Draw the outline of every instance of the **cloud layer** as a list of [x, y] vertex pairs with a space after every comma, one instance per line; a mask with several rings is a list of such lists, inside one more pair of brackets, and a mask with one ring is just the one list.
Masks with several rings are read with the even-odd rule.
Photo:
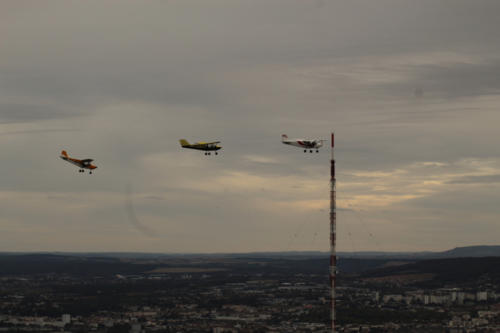
[[[2, 173], [0, 185], [0, 250], [212, 252], [306, 250], [328, 250], [329, 151], [309, 155], [280, 143], [280, 135], [326, 139], [335, 130], [338, 174], [339, 250], [443, 250], [454, 246], [497, 243], [500, 160], [498, 125], [500, 118], [500, 64], [498, 38], [500, 5], [495, 1], [332, 1], [268, 0], [203, 2], [174, 0], [161, 2], [109, 1], [66, 2], [4, 1], [0, 6], [0, 38], [4, 46], [0, 58], [0, 137], [2, 141]], [[218, 158], [180, 149], [177, 139], [221, 140], [224, 149]], [[90, 178], [57, 158], [62, 148], [80, 158], [94, 158], [99, 170]]]

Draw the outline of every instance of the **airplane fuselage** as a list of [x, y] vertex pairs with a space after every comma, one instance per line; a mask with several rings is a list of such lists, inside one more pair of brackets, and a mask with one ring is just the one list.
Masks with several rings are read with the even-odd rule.
[[289, 139], [287, 135], [283, 133], [282, 138], [282, 143], [284, 144], [293, 146], [298, 147], [304, 149], [304, 152], [307, 152], [308, 149], [312, 153], [314, 149], [317, 152], [319, 152], [319, 148], [323, 146], [323, 141], [325, 140], [315, 139], [312, 140], [308, 139]]
[[90, 159], [84, 159], [82, 160], [69, 157], [65, 151], [63, 151], [60, 156], [61, 159], [78, 167], [81, 169], [78, 171], [82, 172], [84, 168], [90, 170], [90, 173], [92, 173], [92, 170], [96, 169], [98, 167], [90, 163], [94, 160]]
[[283, 143], [285, 144], [307, 149], [315, 149], [319, 148], [323, 146], [323, 144], [321, 140], [306, 140], [298, 139], [296, 140], [284, 140]]
[[81, 168], [86, 169], [93, 170], [97, 168], [96, 166], [89, 164], [85, 164], [80, 160], [62, 156], [60, 156], [61, 158], [62, 159]]
[[184, 146], [181, 148], [196, 149], [194, 150], [211, 151], [217, 151], [221, 149], [222, 147], [215, 145], [194, 144], [188, 146]]
[[205, 155], [211, 155], [212, 150], [216, 154], [214, 155], [218, 155], [217, 151], [221, 149], [222, 147], [216, 144], [220, 143], [220, 141], [208, 142], [199, 142], [192, 144], [190, 144], [187, 140], [183, 139], [179, 140], [182, 148], [185, 148], [198, 150], [205, 151]]

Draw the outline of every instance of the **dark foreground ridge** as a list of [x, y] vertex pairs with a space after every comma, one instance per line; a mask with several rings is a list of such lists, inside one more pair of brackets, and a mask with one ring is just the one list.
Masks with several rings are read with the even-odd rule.
[[[78, 332], [236, 332], [240, 333], [261, 332], [326, 332], [328, 327], [328, 254], [313, 252], [288, 253], [217, 254], [213, 255], [115, 254], [0, 254], [0, 330], [8, 332], [51, 332], [55, 331]], [[339, 332], [460, 332], [463, 327], [480, 332], [500, 332], [500, 257], [429, 259], [397, 256], [393, 257], [339, 257], [338, 312]]]
[[[79, 256], [46, 254], [0, 254], [0, 276], [58, 274], [87, 277], [139, 274], [149, 275], [164, 271], [172, 273], [179, 272], [220, 272], [240, 274], [258, 274], [263, 272], [271, 274], [327, 274], [328, 268], [328, 256], [312, 254], [310, 257], [302, 253], [283, 256], [272, 254], [257, 254], [213, 256], [207, 255], [146, 256], [146, 258], [126, 258], [106, 257], [93, 255], [88, 257], [79, 254]], [[500, 257], [455, 258], [445, 259], [417, 259], [412, 258], [402, 259], [398, 255], [394, 258], [389, 257], [379, 258], [339, 258], [339, 269], [341, 277], [356, 275], [365, 278], [380, 278], [393, 276], [426, 274], [440, 284], [473, 282], [482, 276], [486, 274], [491, 278], [500, 280]]]

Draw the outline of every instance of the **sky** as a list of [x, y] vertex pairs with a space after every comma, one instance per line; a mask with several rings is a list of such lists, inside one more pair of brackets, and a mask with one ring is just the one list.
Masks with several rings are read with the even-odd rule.
[[[351, 0], [193, 0], [137, 1], [129, 0], [21, 1], [10, 0], [0, 2], [0, 147], [2, 166], [0, 177], [0, 251], [77, 251], [198, 252], [327, 251], [329, 247], [329, 148], [313, 154], [282, 144], [279, 137], [328, 139], [335, 131], [337, 172], [338, 244], [339, 251], [440, 251], [459, 246], [497, 244], [500, 231], [500, 111], [500, 45], [498, 41], [500, 2], [493, 0]], [[193, 141], [220, 140], [223, 148], [218, 157], [180, 148], [178, 139]], [[92, 158], [99, 169], [92, 175], [78, 173], [78, 169], [58, 158], [62, 148], [75, 158]]]

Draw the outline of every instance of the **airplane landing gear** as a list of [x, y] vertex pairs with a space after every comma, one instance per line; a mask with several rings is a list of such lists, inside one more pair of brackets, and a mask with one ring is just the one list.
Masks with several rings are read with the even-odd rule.
[[316, 150], [316, 153], [319, 153], [319, 150]]
[[306, 151], [308, 150], [304, 150], [304, 153], [308, 152]]
[[[211, 155], [211, 152], [205, 152], [204, 154], [207, 156]], [[219, 155], [217, 154], [219, 153], [214, 151], [214, 155]]]
[[92, 174], [92, 171], [89, 171], [89, 174]]
[[313, 153], [313, 150], [310, 150], [310, 153]]

